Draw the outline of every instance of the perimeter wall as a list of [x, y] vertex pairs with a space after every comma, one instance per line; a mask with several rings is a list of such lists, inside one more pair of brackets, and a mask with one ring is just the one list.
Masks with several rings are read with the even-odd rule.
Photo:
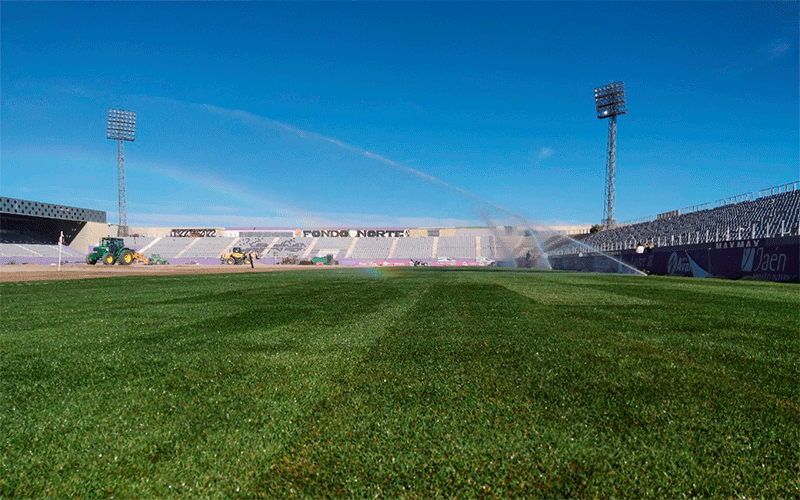
[[[715, 277], [733, 279], [752, 279], [781, 282], [800, 282], [800, 236], [777, 238], [743, 240], [657, 248], [649, 252], [639, 253], [632, 251], [615, 252], [610, 255], [648, 273], [662, 275], [698, 277]], [[565, 256], [551, 257], [550, 261], [554, 269], [565, 270], [604, 272], [619, 272], [618, 266], [608, 259], [597, 254], [588, 254], [583, 256]]]

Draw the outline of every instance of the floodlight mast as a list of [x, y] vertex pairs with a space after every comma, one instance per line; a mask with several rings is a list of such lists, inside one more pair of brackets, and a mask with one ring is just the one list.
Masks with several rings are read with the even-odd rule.
[[124, 141], [135, 141], [136, 123], [136, 112], [117, 109], [108, 109], [107, 135], [107, 139], [116, 139], [118, 147], [118, 182], [119, 204], [119, 214], [118, 237], [127, 236], [126, 194], [125, 185], [124, 160]]
[[619, 81], [595, 89], [596, 110], [598, 119], [610, 118], [608, 133], [608, 147], [606, 169], [604, 214], [602, 223], [605, 227], [613, 227], [615, 223], [614, 215], [615, 193], [615, 167], [616, 145], [616, 116], [627, 113], [627, 106], [624, 83]]

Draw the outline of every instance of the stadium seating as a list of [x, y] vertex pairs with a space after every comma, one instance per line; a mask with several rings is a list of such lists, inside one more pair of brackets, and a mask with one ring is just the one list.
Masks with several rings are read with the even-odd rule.
[[353, 238], [347, 237], [319, 237], [313, 249], [312, 249], [310, 257], [323, 256], [330, 254], [336, 259], [343, 258], [347, 250], [353, 241]]
[[471, 227], [469, 228], [457, 228], [454, 236], [472, 237], [491, 238], [493, 234], [492, 230], [488, 228], [484, 227]]
[[455, 236], [453, 237], [440, 237], [437, 250], [437, 257], [446, 257], [460, 259], [474, 259], [476, 256], [476, 241], [474, 236]]
[[[773, 188], [719, 200], [713, 209], [708, 203], [626, 223], [597, 233], [566, 237], [554, 230], [535, 229], [535, 237], [522, 235], [528, 233], [514, 227], [482, 228], [412, 229], [407, 237], [293, 237], [294, 230], [270, 230], [250, 232], [241, 237], [124, 237], [126, 246], [149, 256], [158, 254], [167, 259], [216, 259], [226, 249], [238, 246], [246, 252], [257, 252], [261, 258], [281, 260], [287, 257], [308, 258], [332, 254], [335, 259], [420, 259], [445, 258], [471, 260], [479, 257], [502, 260], [546, 253], [552, 255], [574, 254], [581, 252], [631, 250], [641, 244], [659, 247], [677, 246], [800, 235], [800, 183], [796, 182]], [[53, 241], [16, 228], [3, 228], [0, 232], [0, 256], [9, 261], [31, 262], [58, 257], [59, 246]], [[75, 250], [65, 246], [60, 250], [71, 259], [84, 257], [86, 249]]]
[[[23, 243], [0, 243], [0, 257], [40, 258], [59, 258], [59, 245], [55, 245]], [[62, 259], [75, 260], [83, 260], [85, 255], [65, 245], [60, 249]]]
[[34, 259], [43, 258], [57, 259], [60, 251], [62, 259], [74, 261], [84, 259], [84, 254], [65, 245], [62, 246], [60, 250], [57, 242], [48, 241], [44, 238], [34, 235], [11, 231], [4, 231], [0, 232], [0, 257], [5, 257], [12, 258], [17, 257], [26, 259], [30, 258]]
[[139, 251], [145, 248], [158, 238], [153, 237], [129, 236], [123, 238], [125, 246], [134, 250]]
[[285, 237], [281, 237], [272, 247], [266, 255], [261, 255], [262, 259], [266, 257], [281, 259], [287, 257], [295, 257], [300, 258], [312, 242], [314, 238], [306, 237], [293, 237], [289, 238]]
[[145, 252], [148, 256], [157, 254], [166, 259], [174, 258], [186, 247], [192, 242], [194, 241], [194, 238], [180, 237], [164, 237], [156, 240]]
[[585, 244], [603, 251], [611, 251], [635, 248], [638, 244], [651, 242], [656, 246], [667, 246], [798, 235], [800, 222], [800, 189], [722, 206], [629, 225], [625, 225], [593, 234], [584, 240]]
[[430, 258], [432, 255], [434, 238], [424, 237], [403, 237], [398, 239], [398, 244], [393, 258], [404, 259], [409, 259]]
[[0, 231], [0, 243], [7, 244], [48, 244], [48, 242], [41, 238], [33, 235], [24, 234], [12, 231]]
[[276, 237], [272, 236], [248, 236], [246, 237], [240, 237], [233, 246], [242, 248], [242, 251], [246, 253], [256, 252], [260, 257]]
[[496, 254], [495, 249], [494, 240], [492, 236], [481, 236], [480, 245], [480, 256], [485, 258], [496, 259]]
[[218, 258], [223, 251], [230, 246], [238, 238], [230, 237], [204, 237], [194, 239], [195, 241], [178, 255], [182, 258]]
[[498, 258], [511, 258], [520, 256], [523, 251], [525, 238], [520, 236], [500, 236], [499, 238], [495, 238]]
[[394, 242], [399, 239], [393, 238], [378, 238], [360, 237], [350, 256], [351, 258], [362, 259], [385, 259], [389, 258], [389, 253]]

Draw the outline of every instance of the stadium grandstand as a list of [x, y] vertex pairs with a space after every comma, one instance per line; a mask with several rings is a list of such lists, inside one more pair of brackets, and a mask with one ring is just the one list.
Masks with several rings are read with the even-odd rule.
[[[553, 228], [528, 227], [414, 228], [365, 228], [341, 230], [296, 228], [268, 228], [264, 229], [132, 227], [124, 245], [148, 256], [157, 255], [174, 263], [220, 264], [220, 255], [236, 247], [259, 256], [260, 264], [319, 261], [324, 257], [341, 265], [360, 266], [425, 264], [430, 265], [477, 265], [496, 264], [576, 270], [609, 270], [609, 265], [597, 265], [596, 256], [605, 255], [658, 274], [741, 277], [751, 273], [754, 277], [782, 281], [797, 280], [800, 240], [800, 181], [719, 200], [711, 207], [707, 204], [671, 211], [594, 232], [587, 227], [583, 233], [570, 236]], [[80, 263], [102, 237], [116, 235], [117, 227], [106, 222], [106, 213], [102, 211], [0, 197], [0, 264], [53, 263], [60, 257], [64, 263]], [[760, 247], [759, 254], [747, 253], [742, 248]], [[64, 246], [59, 250], [58, 241], [62, 234]], [[765, 258], [773, 260], [773, 265], [759, 261]]]
[[[4, 197], [0, 197], [0, 264], [19, 263], [51, 263], [57, 261], [60, 250], [62, 262], [83, 262], [89, 245], [96, 244], [100, 238], [109, 234], [109, 226], [106, 222], [106, 215], [104, 211]], [[59, 238], [63, 244], [59, 250]]]
[[[717, 201], [715, 208], [694, 207], [661, 214], [649, 220], [640, 220], [634, 223], [625, 224], [589, 235], [581, 240], [584, 245], [604, 251], [615, 251], [633, 249], [640, 245], [648, 245], [652, 247], [666, 247], [705, 243], [791, 236], [797, 236], [800, 232], [800, 182], [794, 182], [755, 193], [748, 193]], [[561, 249], [560, 253], [576, 253], [585, 249], [583, 245], [571, 245]]]

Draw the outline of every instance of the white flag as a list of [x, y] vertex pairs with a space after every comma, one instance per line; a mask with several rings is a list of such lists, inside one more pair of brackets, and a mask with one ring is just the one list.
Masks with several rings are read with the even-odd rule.
[[60, 232], [59, 241], [59, 250], [58, 267], [58, 271], [60, 271], [61, 267], [62, 248], [63, 240], [63, 231]]

